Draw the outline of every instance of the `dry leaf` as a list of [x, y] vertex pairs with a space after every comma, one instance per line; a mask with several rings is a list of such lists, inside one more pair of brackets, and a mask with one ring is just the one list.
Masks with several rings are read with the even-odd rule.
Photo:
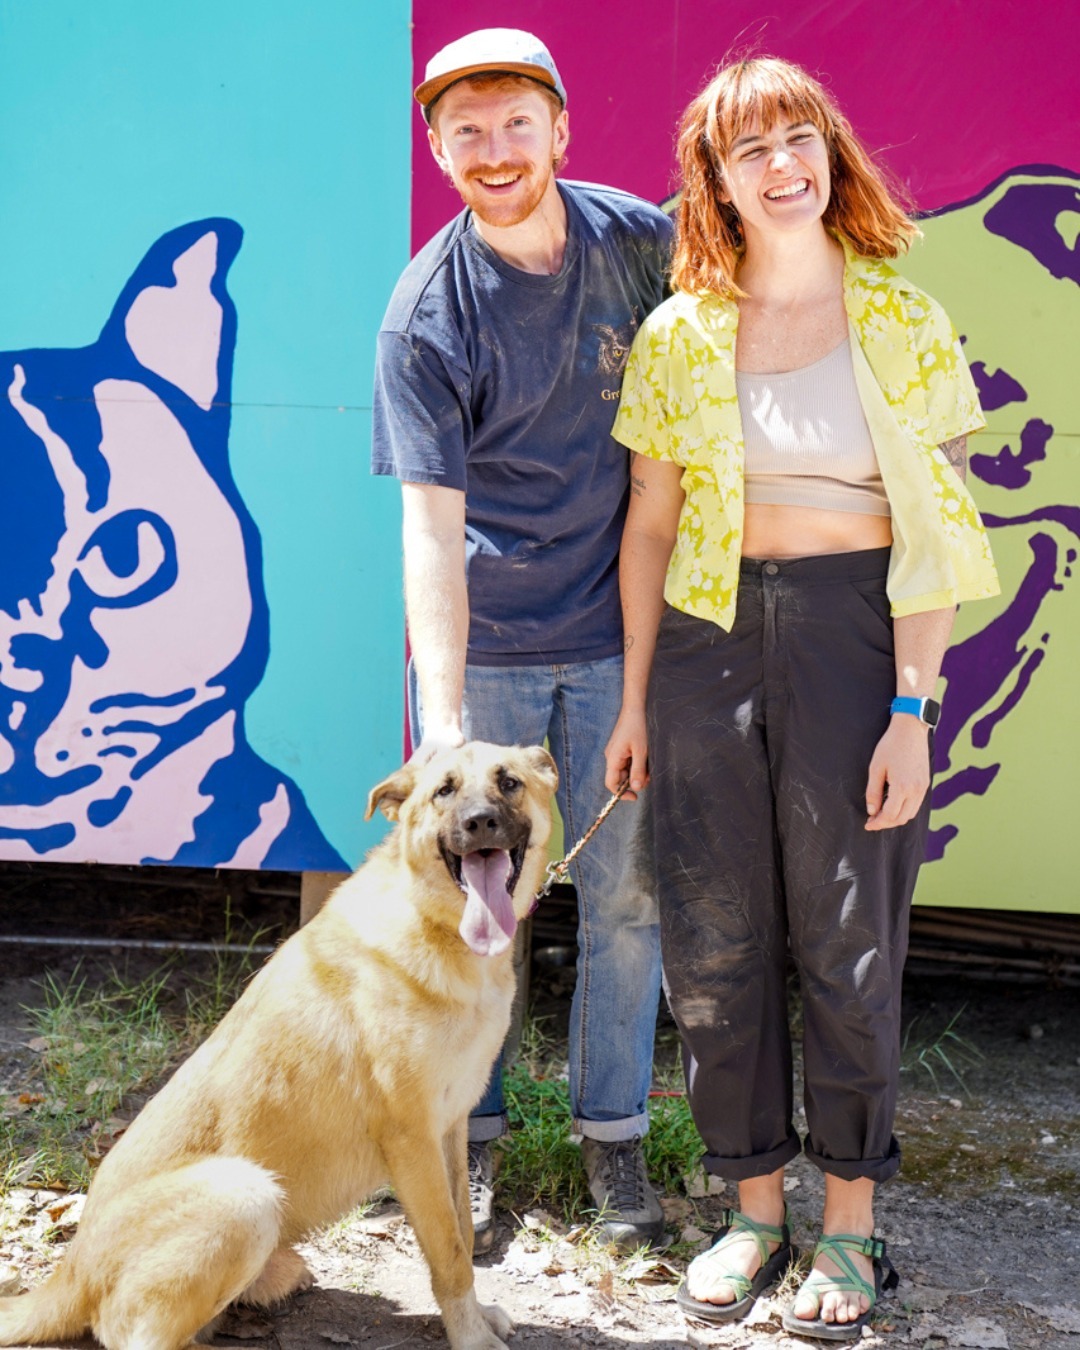
[[50, 1219], [54, 1223], [58, 1222], [63, 1215], [74, 1206], [80, 1197], [76, 1194], [68, 1194], [58, 1199], [52, 1204], [47, 1206], [46, 1211]]
[[597, 1282], [596, 1289], [599, 1299], [605, 1309], [614, 1306], [614, 1278], [612, 1270], [605, 1270]]
[[50, 1043], [48, 1037], [40, 1036], [34, 1038], [26, 1043], [28, 1048], [36, 1052], [41, 1052], [48, 1049]]

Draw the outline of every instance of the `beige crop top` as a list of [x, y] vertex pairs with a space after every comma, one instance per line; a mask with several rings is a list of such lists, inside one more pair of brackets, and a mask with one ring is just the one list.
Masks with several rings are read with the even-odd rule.
[[786, 373], [735, 373], [745, 450], [745, 499], [746, 503], [800, 506], [890, 517], [891, 513], [876, 455], [855, 382], [849, 340], [812, 365]]

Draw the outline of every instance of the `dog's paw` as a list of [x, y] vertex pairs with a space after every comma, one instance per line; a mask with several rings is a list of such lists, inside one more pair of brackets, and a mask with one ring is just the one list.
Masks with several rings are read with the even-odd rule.
[[471, 1310], [444, 1308], [444, 1323], [452, 1350], [507, 1350], [504, 1338], [513, 1333], [513, 1322], [502, 1309], [493, 1305], [483, 1305], [473, 1302]]
[[479, 1305], [482, 1313], [492, 1331], [502, 1340], [513, 1334], [515, 1328], [511, 1319], [503, 1309], [496, 1305]]

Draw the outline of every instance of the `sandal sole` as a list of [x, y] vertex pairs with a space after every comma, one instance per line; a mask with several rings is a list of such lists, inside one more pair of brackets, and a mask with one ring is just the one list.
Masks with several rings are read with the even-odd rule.
[[797, 1258], [797, 1250], [789, 1244], [778, 1249], [759, 1270], [753, 1279], [750, 1292], [741, 1299], [725, 1304], [712, 1303], [695, 1299], [688, 1293], [685, 1282], [679, 1286], [676, 1295], [676, 1303], [685, 1314], [706, 1322], [715, 1323], [724, 1323], [743, 1319], [749, 1315], [758, 1299], [767, 1288], [781, 1278], [790, 1263]]
[[819, 1317], [811, 1319], [798, 1319], [790, 1307], [783, 1312], [782, 1320], [783, 1329], [791, 1334], [802, 1335], [814, 1339], [838, 1342], [860, 1339], [862, 1329], [870, 1323], [873, 1313], [877, 1310], [885, 1288], [886, 1272], [881, 1262], [874, 1260], [875, 1293], [869, 1309], [854, 1321], [845, 1323], [825, 1322]]

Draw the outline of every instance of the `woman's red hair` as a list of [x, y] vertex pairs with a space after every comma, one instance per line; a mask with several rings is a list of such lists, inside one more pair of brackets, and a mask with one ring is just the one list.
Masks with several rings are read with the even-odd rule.
[[823, 135], [830, 154], [831, 194], [822, 222], [833, 235], [848, 242], [856, 254], [874, 258], [896, 258], [920, 232], [898, 200], [902, 190], [888, 182], [883, 170], [876, 165], [824, 88], [798, 66], [775, 58], [751, 58], [723, 68], [687, 108], [681, 123], [677, 148], [682, 177], [671, 285], [679, 291], [741, 297], [734, 275], [745, 249], [740, 220], [734, 208], [721, 200], [723, 166], [735, 141], [752, 127], [767, 133], [778, 121], [811, 122]]

